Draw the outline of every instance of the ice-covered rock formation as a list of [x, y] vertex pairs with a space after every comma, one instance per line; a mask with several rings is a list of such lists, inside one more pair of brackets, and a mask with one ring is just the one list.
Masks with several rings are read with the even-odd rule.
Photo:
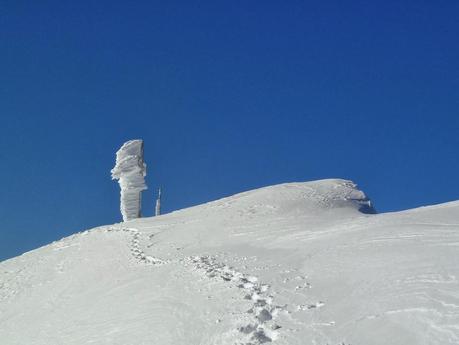
[[124, 221], [126, 221], [140, 217], [141, 213], [141, 192], [147, 189], [144, 178], [146, 174], [146, 165], [143, 158], [143, 140], [138, 139], [126, 142], [116, 153], [116, 165], [111, 171], [112, 179], [117, 179], [121, 189], [121, 197], [120, 208]]

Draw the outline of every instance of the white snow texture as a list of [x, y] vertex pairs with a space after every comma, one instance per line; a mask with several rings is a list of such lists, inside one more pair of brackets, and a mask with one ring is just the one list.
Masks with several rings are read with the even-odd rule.
[[138, 139], [126, 142], [116, 153], [116, 164], [112, 171], [112, 179], [118, 179], [121, 190], [121, 195], [120, 208], [122, 215], [124, 221], [132, 220], [141, 216], [141, 192], [147, 189], [144, 178], [146, 175], [146, 165], [143, 158], [143, 140]]
[[[394, 213], [374, 214], [369, 199], [350, 181], [335, 179], [300, 183], [288, 183], [246, 192], [205, 204], [155, 217], [135, 219], [129, 222], [103, 226], [76, 234], [20, 256], [0, 263], [0, 345], [249, 345], [459, 345], [459, 201]], [[136, 174], [142, 176], [141, 144], [137, 143], [120, 154], [120, 158], [131, 157]], [[122, 176], [122, 163], [115, 176]]]

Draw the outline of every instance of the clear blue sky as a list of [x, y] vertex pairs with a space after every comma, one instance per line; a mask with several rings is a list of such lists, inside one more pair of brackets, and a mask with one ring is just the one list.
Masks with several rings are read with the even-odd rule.
[[186, 207], [257, 187], [291, 181], [302, 181], [334, 177], [352, 179], [372, 198], [378, 211], [398, 210], [459, 199], [459, 1], [447, 1], [141, 1], [1, 1], [0, 5], [0, 149], [2, 191], [0, 195], [0, 261], [83, 229], [119, 221], [119, 186], [109, 179], [116, 149], [127, 139], [144, 138], [149, 190], [144, 193], [144, 214], [152, 215], [157, 185], [163, 186], [165, 212]]

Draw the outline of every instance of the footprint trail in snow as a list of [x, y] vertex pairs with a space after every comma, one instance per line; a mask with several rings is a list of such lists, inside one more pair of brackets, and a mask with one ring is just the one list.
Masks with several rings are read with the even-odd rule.
[[132, 256], [140, 262], [145, 263], [143, 264], [162, 265], [168, 263], [167, 261], [148, 255], [141, 249], [140, 243], [140, 239], [141, 233], [138, 229], [122, 227], [120, 228], [113, 227], [109, 227], [106, 231], [121, 231], [131, 233], [132, 237], [130, 244], [130, 248]]
[[220, 279], [229, 284], [232, 284], [245, 292], [245, 299], [252, 302], [250, 309], [246, 313], [251, 321], [249, 323], [240, 325], [238, 330], [247, 341], [243, 343], [236, 343], [239, 345], [253, 345], [266, 343], [274, 341], [278, 336], [279, 329], [282, 328], [275, 321], [279, 313], [285, 310], [285, 307], [274, 305], [273, 301], [273, 297], [270, 293], [270, 287], [266, 284], [259, 283], [257, 277], [246, 275], [236, 270], [229, 266], [219, 262], [213, 256], [195, 256], [187, 258], [187, 263], [191, 265], [197, 270], [205, 274], [208, 279]]

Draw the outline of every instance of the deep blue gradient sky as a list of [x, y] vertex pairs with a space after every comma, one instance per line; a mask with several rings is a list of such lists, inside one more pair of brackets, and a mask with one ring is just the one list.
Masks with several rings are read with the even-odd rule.
[[144, 138], [149, 190], [144, 193], [144, 215], [152, 215], [157, 186], [164, 186], [163, 209], [168, 212], [265, 185], [337, 177], [352, 179], [372, 198], [378, 211], [392, 211], [459, 199], [459, 1], [232, 1], [228, 2], [204, 1], [1, 1], [0, 5], [0, 177], [3, 186], [0, 195], [0, 261], [83, 229], [119, 221], [119, 186], [109, 179], [117, 148], [127, 139]]

